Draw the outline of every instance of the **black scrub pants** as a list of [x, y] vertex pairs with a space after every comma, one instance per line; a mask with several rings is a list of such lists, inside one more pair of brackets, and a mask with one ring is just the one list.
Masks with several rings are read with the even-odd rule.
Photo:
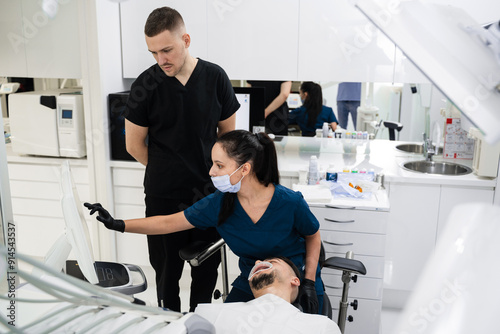
[[[158, 306], [181, 312], [179, 281], [182, 275], [184, 262], [179, 255], [179, 250], [195, 240], [208, 241], [217, 241], [220, 237], [214, 227], [206, 230], [194, 229], [163, 235], [147, 235], [150, 262], [156, 273], [156, 281]], [[210, 303], [216, 283], [218, 274], [217, 269], [221, 261], [220, 252], [217, 252], [197, 267], [191, 267], [190, 307], [189, 311], [193, 312], [199, 303]], [[146, 196], [146, 216], [165, 215], [179, 212], [194, 204], [188, 200], [171, 200]]]

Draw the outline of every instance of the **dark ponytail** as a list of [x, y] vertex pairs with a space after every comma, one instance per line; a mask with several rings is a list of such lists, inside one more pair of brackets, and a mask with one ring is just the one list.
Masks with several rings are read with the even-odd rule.
[[[251, 132], [244, 130], [236, 130], [224, 134], [216, 140], [219, 143], [230, 158], [235, 160], [239, 166], [247, 162], [251, 164], [252, 170], [258, 181], [267, 187], [270, 184], [279, 184], [279, 174], [276, 150], [272, 139], [265, 133], [252, 134]], [[234, 203], [237, 193], [225, 193], [219, 215], [218, 225], [220, 226], [234, 211]]]
[[301, 84], [300, 90], [305, 93], [308, 93], [304, 103], [308, 117], [308, 127], [315, 127], [318, 115], [321, 113], [323, 103], [322, 90], [320, 85], [310, 81], [306, 81]]

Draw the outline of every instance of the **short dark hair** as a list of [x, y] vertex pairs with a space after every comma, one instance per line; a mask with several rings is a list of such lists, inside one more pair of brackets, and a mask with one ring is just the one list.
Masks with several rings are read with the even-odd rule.
[[301, 279], [301, 274], [299, 270], [295, 264], [288, 258], [284, 256], [272, 256], [274, 257], [269, 257], [264, 260], [264, 261], [268, 261], [273, 259], [277, 259], [281, 260], [290, 266], [297, 278]]
[[149, 37], [153, 37], [167, 30], [172, 32], [180, 27], [185, 25], [182, 17], [178, 11], [172, 8], [164, 6], [166, 7], [161, 7], [154, 10], [150, 13], [147, 19], [144, 30], [145, 35]]

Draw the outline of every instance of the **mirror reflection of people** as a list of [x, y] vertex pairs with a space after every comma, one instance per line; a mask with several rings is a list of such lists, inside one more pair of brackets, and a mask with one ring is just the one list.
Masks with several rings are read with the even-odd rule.
[[[146, 217], [177, 213], [215, 190], [208, 175], [211, 163], [210, 152], [218, 135], [235, 129], [235, 113], [239, 106], [229, 79], [223, 69], [216, 65], [190, 55], [189, 50], [191, 40], [181, 16], [174, 8], [162, 7], [152, 11], [147, 19], [144, 30], [147, 46], [157, 63], [144, 71], [132, 84], [125, 113], [126, 149], [136, 160], [146, 166], [144, 182]], [[212, 242], [220, 238], [215, 229], [194, 229], [170, 235], [147, 235], [150, 262], [155, 271], [158, 306], [180, 311], [179, 281], [183, 272], [184, 262], [178, 255], [180, 249], [197, 240]], [[210, 302], [217, 280], [217, 270], [221, 257], [217, 254], [198, 267], [191, 267], [190, 311], [200, 302]]]
[[289, 115], [289, 124], [298, 124], [301, 130], [302, 136], [313, 137], [316, 133], [316, 129], [322, 129], [324, 122], [328, 123], [329, 127], [334, 131], [336, 130], [338, 122], [333, 112], [332, 108], [323, 105], [323, 97], [321, 85], [313, 82], [307, 81], [302, 83], [299, 89], [299, 94], [302, 102], [302, 106], [293, 110]]
[[357, 82], [343, 82], [338, 85], [337, 100], [337, 111], [340, 128], [347, 129], [348, 123], [348, 118], [350, 113], [353, 122], [354, 130], [356, 130], [357, 122], [357, 109], [360, 105], [361, 95], [361, 83]]
[[328, 317], [321, 315], [314, 315], [301, 312], [298, 308], [292, 305], [298, 297], [300, 282], [300, 273], [296, 266], [288, 259], [284, 257], [272, 257], [261, 261], [257, 261], [251, 271], [250, 286], [255, 299], [247, 302], [224, 304], [201, 304], [196, 308], [195, 313], [203, 317], [213, 324], [217, 333], [229, 334], [238, 333], [248, 333], [273, 334], [278, 333], [295, 334], [307, 334], [311, 333], [320, 334], [341, 334], [338, 326]]
[[210, 174], [217, 191], [199, 201], [184, 211], [172, 214], [123, 221], [114, 218], [99, 204], [85, 203], [91, 214], [98, 212], [97, 220], [103, 223], [107, 228], [122, 232], [128, 232], [146, 234], [166, 234], [191, 229], [195, 227], [203, 229], [211, 227], [215, 227], [234, 254], [238, 256], [241, 273], [232, 284], [232, 288], [225, 302], [238, 302], [250, 300], [254, 298], [248, 282], [249, 274], [256, 260], [276, 255], [288, 257], [302, 272], [302, 293], [300, 302], [305, 312], [318, 313], [322, 308], [324, 288], [320, 276], [319, 257], [321, 246], [321, 240], [318, 221], [310, 210], [301, 193], [293, 191], [279, 184], [279, 174], [276, 150], [273, 142], [266, 133], [253, 134], [244, 130], [236, 130], [227, 133], [218, 138], [212, 150], [212, 165]]
[[252, 87], [261, 87], [265, 88], [265, 103], [266, 107], [264, 111], [265, 115], [266, 132], [278, 135], [282, 135], [284, 136], [288, 134], [288, 115], [289, 111], [287, 101], [287, 99], [291, 91], [292, 83], [291, 81], [255, 81], [247, 81], [247, 84]]

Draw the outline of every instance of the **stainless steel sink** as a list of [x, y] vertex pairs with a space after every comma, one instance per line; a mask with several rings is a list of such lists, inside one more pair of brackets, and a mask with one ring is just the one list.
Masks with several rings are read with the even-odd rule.
[[[409, 143], [407, 144], [400, 144], [396, 146], [396, 149], [403, 152], [410, 153], [419, 154], [423, 155], [423, 145], [421, 144], [415, 144]], [[440, 147], [438, 151], [438, 155], [441, 155], [442, 153], [442, 148]]]
[[439, 162], [420, 160], [422, 161], [409, 161], [402, 164], [401, 165], [402, 168], [409, 171], [423, 173], [428, 174], [451, 175], [465, 175], [471, 173], [472, 169], [466, 166], [461, 165], [453, 163], [443, 162]]

